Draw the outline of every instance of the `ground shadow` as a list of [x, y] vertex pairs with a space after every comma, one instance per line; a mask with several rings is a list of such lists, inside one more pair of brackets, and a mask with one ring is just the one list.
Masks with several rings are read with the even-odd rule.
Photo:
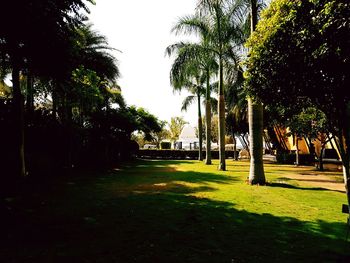
[[273, 183], [268, 183], [267, 186], [272, 187], [278, 187], [291, 189], [306, 190], [324, 191], [331, 191], [342, 192], [337, 190], [332, 190], [320, 187], [301, 187], [289, 184], [284, 183], [280, 183], [272, 182]]
[[[91, 178], [87, 181], [65, 181], [51, 188], [56, 190], [31, 193], [28, 188], [28, 193], [11, 202], [11, 207], [2, 218], [2, 240], [0, 248], [0, 254], [3, 262], [140, 262], [168, 262], [172, 263], [185, 262], [311, 262], [349, 262], [349, 244], [344, 241], [346, 227], [345, 223], [315, 222], [303, 222], [294, 218], [274, 216], [270, 214], [258, 214], [236, 209], [234, 204], [195, 197], [187, 194], [204, 190], [178, 184], [179, 192], [166, 188], [141, 191], [132, 191], [126, 195], [117, 195], [108, 187], [116, 180], [123, 184], [125, 179], [113, 174], [103, 177]], [[177, 179], [192, 175], [181, 171]], [[227, 180], [219, 176], [215, 182], [227, 183]], [[202, 182], [210, 182], [209, 174], [202, 177]], [[155, 182], [160, 185], [164, 182], [158, 180], [155, 176]]]

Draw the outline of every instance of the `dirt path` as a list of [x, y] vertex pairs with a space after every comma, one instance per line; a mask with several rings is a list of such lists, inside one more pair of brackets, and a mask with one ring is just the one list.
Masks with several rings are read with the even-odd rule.
[[343, 192], [345, 193], [343, 178], [339, 173], [327, 172], [309, 171], [311, 172], [305, 172], [298, 174], [289, 174], [284, 176], [289, 179], [294, 180], [300, 185], [303, 186], [314, 187], [318, 187], [336, 191]]

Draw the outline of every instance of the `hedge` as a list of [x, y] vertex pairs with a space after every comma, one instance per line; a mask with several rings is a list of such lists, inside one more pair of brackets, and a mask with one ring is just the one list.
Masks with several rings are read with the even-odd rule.
[[[168, 150], [146, 149], [140, 149], [138, 152], [137, 156], [138, 158], [149, 159], [159, 159], [182, 160], [189, 159], [193, 160], [198, 159], [199, 150]], [[232, 151], [225, 151], [225, 157], [228, 158], [233, 158], [234, 156], [234, 151], [230, 150]], [[211, 151], [212, 159], [219, 159], [219, 151]], [[204, 150], [203, 152], [203, 158], [207, 157], [206, 156], [206, 154]]]
[[[276, 158], [277, 162], [283, 164], [294, 164], [296, 161], [296, 155], [295, 153], [279, 152], [278, 154], [277, 152]], [[315, 161], [315, 156], [311, 154], [299, 154], [299, 163], [302, 165], [314, 165]]]
[[164, 150], [165, 149], [171, 149], [171, 143], [169, 142], [161, 142], [160, 144], [160, 148]]

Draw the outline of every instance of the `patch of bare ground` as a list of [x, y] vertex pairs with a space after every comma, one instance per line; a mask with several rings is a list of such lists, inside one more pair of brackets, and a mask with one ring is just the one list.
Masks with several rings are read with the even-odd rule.
[[316, 171], [304, 171], [306, 172], [289, 174], [284, 175], [284, 178], [295, 181], [301, 186], [313, 187], [318, 188], [322, 188], [326, 189], [345, 193], [345, 190], [342, 173], [338, 172], [330, 172], [324, 171], [326, 172]]

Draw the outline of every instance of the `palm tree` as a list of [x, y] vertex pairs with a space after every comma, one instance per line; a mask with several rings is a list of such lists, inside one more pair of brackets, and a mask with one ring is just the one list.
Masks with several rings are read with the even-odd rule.
[[174, 50], [175, 46], [167, 47], [170, 48], [166, 51], [170, 54], [174, 51], [178, 52], [175, 60], [171, 69], [170, 76], [171, 83], [175, 91], [180, 91], [184, 89], [188, 90], [192, 95], [186, 97], [184, 101], [183, 100], [182, 110], [188, 110], [189, 105], [193, 103], [195, 99], [197, 99], [198, 107], [198, 119], [199, 141], [199, 155], [198, 159], [203, 161], [202, 152], [202, 127], [201, 104], [201, 96], [203, 93], [202, 83], [200, 75], [201, 73], [198, 67], [198, 64], [196, 60], [192, 60], [188, 57], [188, 53], [191, 52], [191, 45], [190, 44], [186, 45], [176, 45], [177, 49]]
[[218, 66], [218, 77], [219, 81], [218, 94], [219, 130], [219, 155], [220, 161], [219, 166], [219, 170], [226, 170], [225, 155], [225, 110], [224, 87], [224, 66], [232, 63], [232, 55], [234, 52], [236, 46], [241, 43], [241, 32], [239, 22], [235, 17], [240, 9], [235, 5], [227, 5], [222, 1], [199, 1], [200, 12], [190, 16], [186, 16], [180, 19], [173, 29], [177, 33], [197, 34], [201, 37], [202, 47], [203, 48], [214, 57]]
[[236, 147], [236, 137], [237, 135], [241, 136], [243, 133], [243, 137], [247, 132], [248, 128], [247, 127], [247, 102], [245, 93], [243, 89], [244, 88], [244, 84], [243, 69], [239, 67], [236, 71], [230, 72], [234, 74], [229, 74], [228, 80], [229, 80], [226, 86], [226, 103], [228, 112], [226, 118], [226, 123], [227, 131], [232, 135], [234, 143], [234, 159], [238, 161], [238, 157]]
[[203, 148], [203, 126], [202, 122], [201, 105], [201, 98], [204, 94], [204, 89], [199, 80], [198, 81], [195, 85], [195, 83], [187, 83], [190, 85], [186, 88], [192, 95], [187, 96], [183, 101], [181, 110], [183, 111], [187, 111], [188, 107], [197, 100], [198, 114], [198, 128], [199, 148], [199, 153], [198, 160], [202, 161], [203, 159], [203, 152], [202, 154]]
[[116, 49], [110, 47], [106, 38], [98, 32], [92, 29], [92, 24], [79, 26], [76, 30], [77, 56], [77, 63], [81, 64], [85, 67], [95, 71], [98, 75], [110, 81], [113, 81], [120, 76], [119, 68], [118, 67], [116, 58], [111, 54], [111, 51], [120, 51]]
[[[193, 103], [196, 98], [198, 106], [198, 118], [199, 140], [199, 160], [203, 160], [202, 153], [202, 129], [201, 102], [201, 98], [205, 93], [206, 115], [206, 159], [205, 164], [211, 164], [211, 135], [210, 131], [211, 115], [211, 104], [212, 98], [210, 97], [211, 89], [210, 81], [211, 75], [217, 69], [217, 65], [214, 59], [210, 55], [205, 47], [200, 44], [192, 43], [185, 43], [181, 42], [167, 47], [166, 52], [169, 56], [177, 52], [177, 56], [172, 66], [170, 78], [175, 90], [180, 90], [183, 86], [193, 94], [185, 98], [182, 106], [182, 110], [187, 110], [188, 106]], [[204, 83], [206, 83], [206, 88], [204, 88]]]
[[[266, 182], [264, 171], [263, 160], [263, 107], [261, 102], [257, 101], [253, 101], [253, 98], [248, 98], [248, 109], [250, 144], [250, 157], [251, 155], [250, 163], [249, 184], [257, 184], [264, 185]], [[250, 9], [251, 29], [251, 33], [253, 33], [255, 29], [257, 23], [258, 15], [258, 5], [257, 0], [250, 0]]]

